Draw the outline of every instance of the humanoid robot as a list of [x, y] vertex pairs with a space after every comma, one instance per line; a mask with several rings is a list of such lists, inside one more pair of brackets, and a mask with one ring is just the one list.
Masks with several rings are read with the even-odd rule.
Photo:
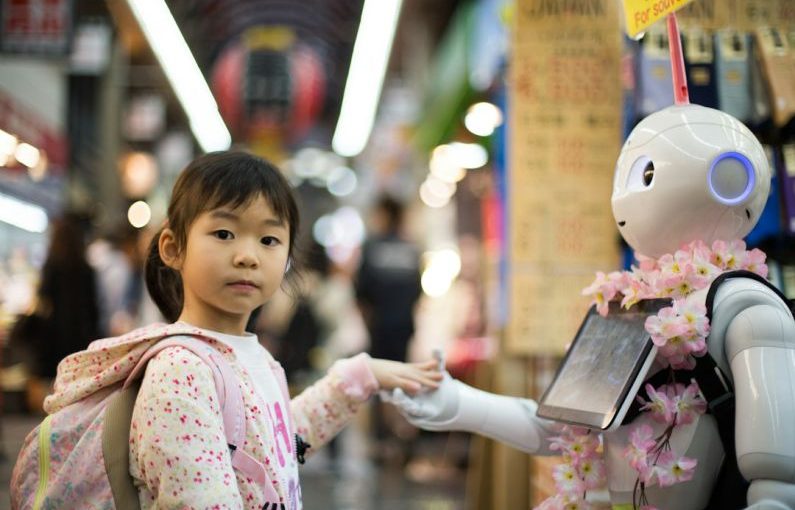
[[[652, 258], [671, 253], [690, 241], [738, 240], [748, 234], [758, 220], [769, 194], [771, 174], [765, 153], [753, 134], [741, 123], [724, 112], [682, 102], [641, 120], [625, 142], [617, 162], [612, 198], [613, 213], [620, 233], [636, 252]], [[795, 322], [787, 305], [768, 286], [749, 278], [732, 278], [721, 285], [714, 297], [707, 350], [735, 390], [736, 416], [734, 431], [737, 464], [743, 477], [750, 482], [746, 502], [734, 507], [758, 510], [795, 510]], [[413, 424], [427, 430], [467, 431], [492, 438], [525, 452], [537, 455], [553, 455], [548, 438], [557, 435], [561, 425], [538, 417], [536, 401], [484, 392], [446, 376], [438, 390], [411, 397], [397, 392], [389, 397]], [[687, 426], [676, 428], [670, 442], [673, 451], [698, 461], [692, 480], [664, 488], [656, 486], [646, 489], [649, 504], [665, 510], [700, 510], [707, 507], [726, 457], [715, 417], [707, 412]], [[636, 474], [621, 453], [630, 441], [629, 423], [602, 434], [609, 492], [613, 508], [632, 508]], [[704, 301], [706, 292], [692, 293], [688, 299]], [[632, 424], [651, 419], [642, 414]]]

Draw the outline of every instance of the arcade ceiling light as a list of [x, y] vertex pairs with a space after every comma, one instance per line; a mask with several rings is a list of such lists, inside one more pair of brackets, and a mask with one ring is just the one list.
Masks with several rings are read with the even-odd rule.
[[30, 232], [39, 233], [43, 232], [47, 229], [48, 221], [46, 211], [42, 208], [36, 205], [5, 194], [0, 194], [0, 221]]
[[231, 144], [231, 136], [221, 116], [216, 102], [186, 42], [164, 0], [127, 0], [130, 7], [187, 116], [193, 133], [204, 152], [228, 149]]
[[332, 142], [333, 151], [342, 156], [353, 157], [360, 153], [366, 144], [372, 129], [386, 69], [403, 0], [366, 0], [363, 9], [353, 50], [338, 121]]

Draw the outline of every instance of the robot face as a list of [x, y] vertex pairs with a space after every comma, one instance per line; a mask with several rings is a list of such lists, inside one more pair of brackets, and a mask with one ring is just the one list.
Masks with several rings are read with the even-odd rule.
[[698, 239], [708, 243], [718, 239], [729, 240], [741, 238], [748, 234], [758, 220], [769, 194], [771, 174], [768, 162], [760, 143], [742, 123], [724, 112], [696, 105], [671, 106], [651, 115], [639, 123], [625, 142], [617, 162], [612, 197], [613, 214], [622, 236], [636, 252], [652, 257], [673, 252], [685, 244]]

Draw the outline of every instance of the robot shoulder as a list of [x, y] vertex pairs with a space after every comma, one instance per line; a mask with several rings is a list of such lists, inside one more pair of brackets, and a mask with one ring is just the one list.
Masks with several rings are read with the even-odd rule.
[[[749, 276], [744, 272], [736, 274], [730, 274], [713, 284], [707, 297], [707, 308], [710, 315], [710, 335], [708, 341], [709, 351], [721, 368], [728, 368], [727, 355], [731, 357], [728, 351], [735, 353], [753, 346], [777, 346], [795, 348], [795, 321], [786, 298], [771, 284], [757, 275]], [[731, 327], [731, 345], [727, 345], [727, 334]]]

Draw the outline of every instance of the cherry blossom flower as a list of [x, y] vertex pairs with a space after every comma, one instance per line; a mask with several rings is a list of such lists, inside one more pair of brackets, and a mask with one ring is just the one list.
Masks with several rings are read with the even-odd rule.
[[665, 487], [692, 479], [697, 462], [697, 460], [685, 457], [679, 457], [672, 451], [666, 451], [660, 455], [655, 466], [655, 471], [660, 487]]
[[673, 423], [675, 412], [675, 401], [669, 397], [664, 390], [658, 391], [650, 384], [646, 384], [645, 388], [649, 398], [640, 409], [651, 411], [651, 416], [655, 421], [669, 425]]
[[565, 510], [563, 497], [560, 495], [555, 495], [544, 500], [540, 505], [536, 506], [533, 510]]
[[654, 343], [659, 347], [663, 347], [671, 339], [675, 337], [688, 335], [690, 329], [687, 324], [683, 323], [672, 307], [667, 307], [660, 310], [657, 315], [648, 317], [645, 323], [645, 329], [650, 335]]
[[736, 270], [745, 266], [746, 264], [745, 260], [747, 255], [745, 242], [741, 240], [734, 240], [729, 243], [725, 258], [725, 269], [730, 270]]
[[621, 306], [627, 309], [643, 299], [654, 297], [654, 293], [649, 286], [643, 279], [643, 274], [634, 269], [633, 272], [628, 275], [626, 287], [620, 291], [625, 295], [621, 302]]
[[551, 442], [550, 449], [554, 451], [559, 451], [570, 459], [574, 463], [587, 459], [595, 458], [600, 445], [599, 440], [596, 434], [590, 434], [587, 429], [576, 427], [564, 427], [560, 436], [556, 436], [549, 439]]
[[601, 272], [597, 272], [597, 276], [595, 281], [590, 286], [583, 289], [582, 294], [586, 296], [591, 296], [597, 307], [598, 313], [603, 316], [607, 316], [609, 303], [617, 293], [616, 281], [611, 281], [605, 273]]
[[681, 273], [681, 269], [677, 261], [673, 255], [669, 254], [666, 254], [659, 258], [658, 265], [660, 270], [663, 274], [674, 275]]
[[680, 300], [675, 300], [672, 307], [675, 314], [683, 318], [683, 322], [691, 327], [691, 334], [706, 338], [710, 330], [706, 307], [703, 303], [682, 299]]
[[721, 269], [711, 262], [711, 253], [707, 247], [702, 245], [703, 248], [694, 249], [693, 259], [693, 265], [696, 276], [693, 278], [703, 278], [703, 280], [697, 280], [699, 284], [695, 286], [699, 289], [704, 288], [720, 273]]
[[639, 472], [645, 479], [650, 473], [649, 456], [649, 452], [654, 448], [656, 444], [653, 438], [653, 430], [649, 425], [643, 424], [633, 429], [630, 435], [630, 444], [628, 444], [623, 453], [624, 458], [628, 460], [632, 468]]
[[745, 262], [745, 243], [741, 240], [734, 240], [728, 243], [717, 239], [712, 246], [712, 253], [711, 262], [717, 266], [722, 270], [732, 270], [741, 268]]
[[747, 254], [743, 268], [756, 273], [763, 277], [767, 277], [768, 273], [768, 267], [765, 263], [766, 257], [765, 253], [757, 248], [755, 248], [747, 253]]
[[706, 401], [702, 398], [697, 383], [693, 382], [683, 391], [678, 394], [675, 400], [675, 411], [677, 415], [677, 422], [683, 425], [693, 423], [698, 415], [705, 414], [707, 406]]
[[568, 495], [569, 494], [582, 494], [586, 489], [586, 483], [580, 478], [579, 474], [572, 464], [563, 463], [556, 466], [553, 471], [553, 478], [556, 482], [556, 486], [560, 493]]
[[728, 249], [725, 241], [719, 240], [715, 240], [712, 245], [711, 250], [710, 262], [719, 268], [721, 271], [725, 269], [725, 265], [726, 253]]
[[538, 506], [532, 510], [590, 510], [594, 507], [591, 504], [580, 497], [569, 497], [561, 495], [557, 495], [546, 499]]
[[639, 265], [640, 270], [647, 273], [658, 269], [658, 260], [638, 253], [637, 258]]
[[604, 486], [606, 479], [606, 467], [603, 460], [592, 458], [582, 460], [576, 467], [578, 473], [585, 485], [586, 489], [595, 489]]
[[563, 509], [566, 510], [590, 510], [594, 507], [590, 503], [580, 497], [579, 499], [567, 499], [564, 504]]

